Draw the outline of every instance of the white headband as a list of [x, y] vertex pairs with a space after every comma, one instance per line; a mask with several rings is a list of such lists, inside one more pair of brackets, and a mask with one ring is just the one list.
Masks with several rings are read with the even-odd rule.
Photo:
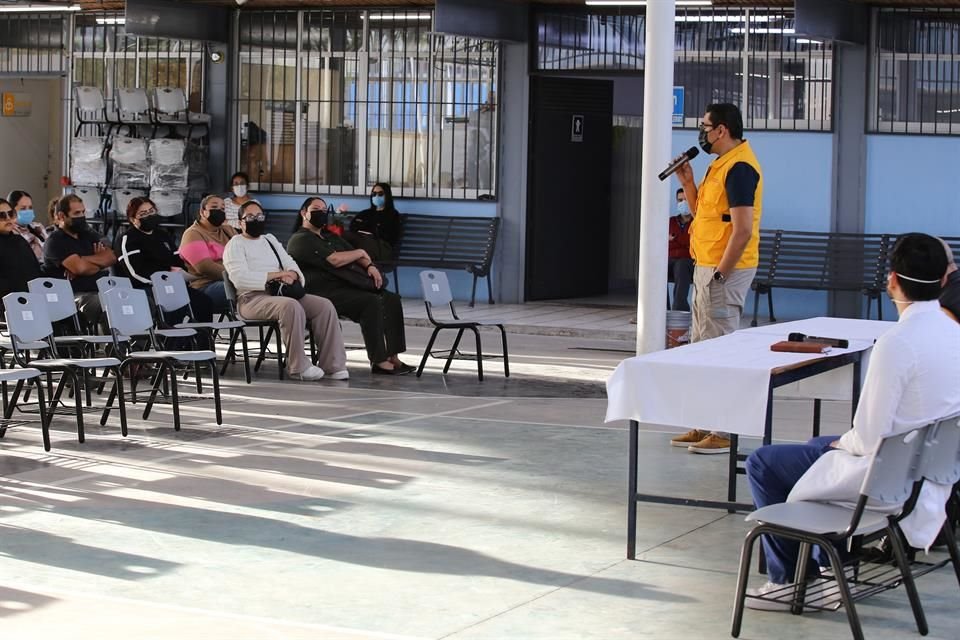
[[898, 278], [903, 279], [914, 282], [924, 284], [929, 284], [940, 283], [941, 279], [928, 280], [924, 280], [918, 279], [895, 272]]

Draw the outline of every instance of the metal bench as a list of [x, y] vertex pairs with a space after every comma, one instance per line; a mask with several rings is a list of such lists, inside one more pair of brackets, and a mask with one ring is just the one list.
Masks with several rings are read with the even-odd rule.
[[499, 228], [500, 219], [496, 217], [454, 217], [408, 214], [401, 214], [402, 224], [402, 234], [395, 262], [385, 266], [394, 271], [393, 275], [395, 291], [399, 294], [399, 284], [395, 267], [410, 266], [438, 269], [462, 269], [474, 275], [470, 306], [474, 306], [478, 278], [487, 278], [488, 292], [488, 302], [493, 305], [494, 301], [489, 275]]
[[876, 299], [878, 318], [882, 320], [881, 294], [884, 290], [884, 280], [888, 267], [888, 255], [897, 237], [889, 234], [868, 234], [771, 230], [762, 230], [760, 240], [760, 262], [752, 287], [754, 291], [754, 312], [751, 325], [756, 326], [761, 294], [767, 294], [770, 322], [776, 322], [771, 294], [774, 288], [834, 291], [859, 291], [867, 298], [867, 318]]

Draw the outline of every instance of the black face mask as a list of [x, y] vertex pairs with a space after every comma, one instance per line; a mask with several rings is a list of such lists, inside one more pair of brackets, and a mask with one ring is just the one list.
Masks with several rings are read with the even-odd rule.
[[86, 217], [79, 217], [75, 218], [70, 218], [66, 226], [68, 230], [76, 234], [80, 233], [88, 228]]
[[225, 222], [226, 218], [226, 212], [222, 209], [211, 209], [209, 212], [208, 222], [212, 225], [216, 227], [221, 226]]
[[140, 219], [139, 224], [141, 231], [148, 233], [150, 233], [158, 229], [160, 224], [160, 219], [158, 215], [153, 215]]
[[309, 212], [308, 222], [315, 227], [321, 229], [326, 226], [328, 219], [328, 215], [326, 210], [315, 210]]
[[254, 238], [260, 237], [265, 232], [265, 221], [249, 220], [244, 223], [245, 227], [245, 232], [250, 236]]
[[704, 152], [709, 154], [712, 147], [712, 143], [708, 139], [708, 134], [709, 132], [705, 130], [700, 130], [698, 138], [699, 145], [703, 150]]

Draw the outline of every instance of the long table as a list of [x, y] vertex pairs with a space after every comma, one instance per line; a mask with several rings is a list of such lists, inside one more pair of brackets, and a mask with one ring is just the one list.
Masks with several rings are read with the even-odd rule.
[[[738, 449], [739, 435], [761, 437], [764, 445], [772, 442], [774, 389], [790, 387], [788, 395], [814, 399], [813, 434], [819, 435], [821, 399], [850, 399], [854, 413], [859, 397], [865, 361], [876, 339], [895, 323], [888, 322], [826, 318], [805, 320], [742, 330], [719, 338], [623, 360], [607, 382], [608, 406], [606, 422], [629, 419], [627, 558], [634, 559], [636, 552], [636, 503], [643, 502], [724, 509], [729, 512], [754, 510], [752, 504], [737, 502], [736, 477], [745, 472], [738, 463], [746, 458]], [[637, 491], [638, 463], [638, 433], [642, 424], [707, 429], [729, 433], [731, 442], [727, 468], [727, 501], [641, 493]], [[792, 332], [849, 339], [850, 348], [834, 349], [825, 354], [807, 354], [772, 352], [769, 345], [785, 338]]]

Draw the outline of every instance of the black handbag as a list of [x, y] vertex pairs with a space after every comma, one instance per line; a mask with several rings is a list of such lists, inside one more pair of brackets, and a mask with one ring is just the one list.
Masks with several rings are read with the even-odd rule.
[[[306, 292], [302, 284], [299, 279], [290, 284], [288, 284], [279, 279], [266, 281], [265, 289], [266, 293], [272, 296], [278, 296], [291, 298], [299, 300], [305, 296]], [[285, 270], [283, 263], [276, 249], [268, 238], [264, 238], [276, 256], [281, 271]]]
[[[373, 280], [364, 268], [355, 262], [345, 265], [331, 270], [336, 276], [353, 286], [365, 291], [375, 292], [380, 290], [376, 286]], [[384, 277], [383, 287], [386, 287], [386, 278]]]

